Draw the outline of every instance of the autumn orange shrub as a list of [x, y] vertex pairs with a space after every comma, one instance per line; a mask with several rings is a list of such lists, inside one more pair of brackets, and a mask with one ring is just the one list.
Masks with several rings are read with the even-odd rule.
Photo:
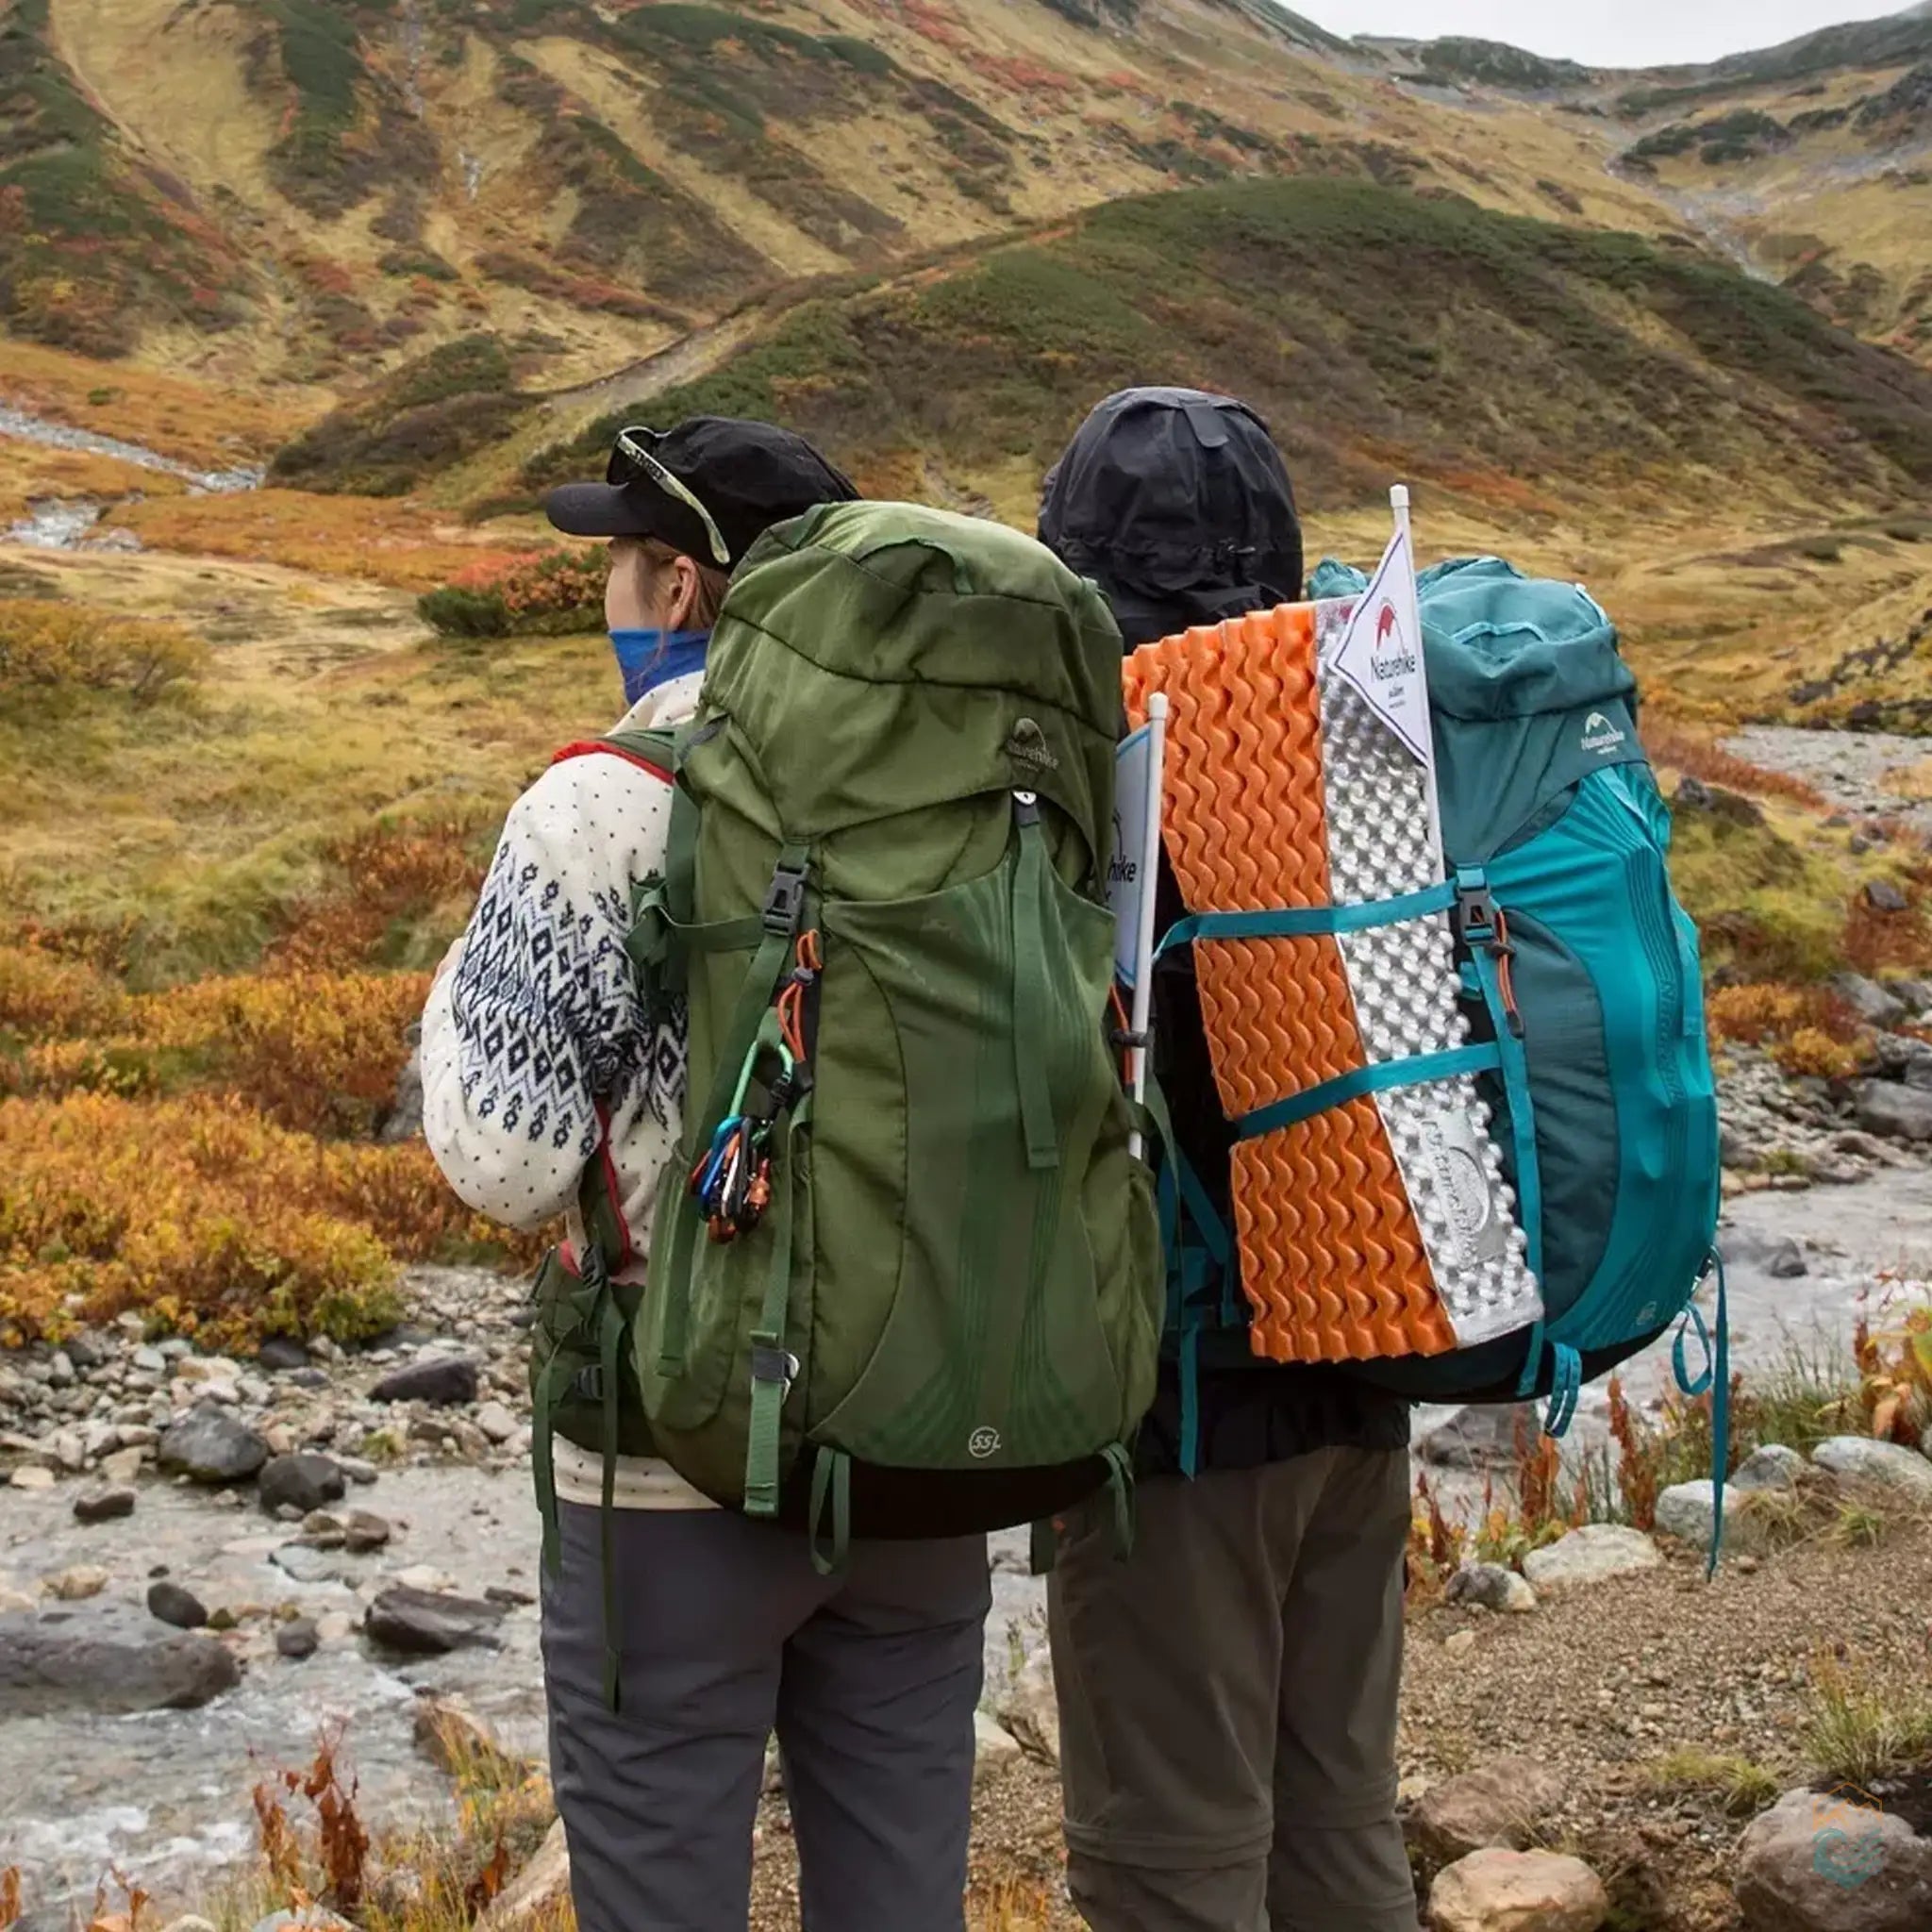
[[125, 1020], [127, 1005], [125, 993], [110, 977], [84, 961], [66, 958], [35, 944], [0, 943], [0, 1035], [11, 1032], [31, 1038], [64, 1037], [115, 1027]]
[[418, 598], [419, 615], [441, 635], [475, 638], [518, 634], [560, 635], [601, 629], [608, 562], [602, 550], [551, 548], [508, 561], [481, 560], [457, 573], [443, 588]]
[[1860, 1374], [1860, 1400], [1870, 1435], [1918, 1448], [1932, 1445], [1932, 1307], [1920, 1306], [1884, 1317], [1885, 1325], [1874, 1331], [1866, 1316], [1859, 1317], [1855, 1335], [1855, 1354]]
[[1820, 812], [1828, 809], [1827, 800], [1811, 784], [1791, 774], [1769, 770], [1728, 753], [1708, 739], [1702, 738], [1673, 720], [1646, 713], [1642, 724], [1643, 744], [1654, 765], [1668, 768], [1699, 780], [1759, 797], [1777, 797]]
[[1863, 1065], [1865, 1034], [1856, 1015], [1843, 1000], [1824, 988], [1775, 984], [1754, 984], [1714, 989], [1707, 997], [1707, 1023], [1713, 1039], [1761, 1046], [1789, 1073], [1845, 1078]]
[[1842, 945], [1844, 961], [1854, 971], [1870, 976], [1888, 970], [1919, 973], [1932, 966], [1932, 943], [1923, 909], [1915, 903], [1897, 912], [1880, 911], [1861, 893], [1855, 897], [1847, 911]]
[[482, 882], [483, 867], [469, 855], [468, 841], [476, 823], [460, 816], [404, 825], [378, 823], [327, 847], [323, 857], [342, 874], [337, 886], [294, 909], [287, 933], [271, 946], [262, 963], [268, 972], [306, 969], [340, 970], [369, 963], [396, 922], [426, 913], [444, 902], [473, 900]]
[[181, 626], [171, 623], [130, 619], [67, 603], [32, 599], [0, 599], [0, 704], [21, 704], [37, 696], [64, 691], [120, 692], [139, 702], [150, 701], [169, 688], [198, 677], [207, 667], [208, 646]]
[[0, 1342], [58, 1333], [74, 1320], [104, 1321], [129, 1307], [147, 1312], [158, 1327], [202, 1336], [218, 1347], [275, 1331], [358, 1340], [391, 1325], [401, 1307], [394, 1291], [395, 1263], [485, 1248], [525, 1261], [537, 1239], [503, 1238], [469, 1213], [445, 1186], [425, 1145], [333, 1142], [274, 1125], [242, 1101], [203, 1095], [160, 1102], [76, 1093], [58, 1099], [0, 1099]]

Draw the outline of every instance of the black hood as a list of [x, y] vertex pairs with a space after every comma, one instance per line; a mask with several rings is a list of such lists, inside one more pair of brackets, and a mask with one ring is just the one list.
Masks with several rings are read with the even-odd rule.
[[1116, 392], [1095, 408], [1044, 481], [1039, 539], [1071, 568], [1095, 580], [1112, 607], [1127, 648], [1243, 611], [1295, 601], [1302, 595], [1303, 546], [1293, 491], [1282, 458], [1258, 415], [1232, 398], [1189, 389], [1140, 388]]

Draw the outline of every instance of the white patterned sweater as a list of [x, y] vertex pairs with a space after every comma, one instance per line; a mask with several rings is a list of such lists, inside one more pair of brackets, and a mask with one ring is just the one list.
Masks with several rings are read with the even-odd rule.
[[[588, 753], [554, 762], [513, 806], [454, 967], [438, 980], [425, 1010], [422, 1047], [425, 1136], [445, 1178], [467, 1205], [495, 1221], [524, 1229], [566, 1212], [572, 1243], [583, 1242], [575, 1198], [586, 1163], [596, 1158], [606, 1128], [634, 1256], [647, 1255], [655, 1191], [680, 1136], [686, 1051], [681, 1011], [648, 1036], [625, 946], [634, 886], [663, 867], [672, 794], [666, 775], [613, 754]], [[621, 1507], [691, 1508], [712, 1506], [658, 1459], [619, 1458], [616, 1498]], [[694, 711], [703, 679], [699, 671], [648, 690], [616, 728], [661, 728], [683, 723]], [[602, 1499], [602, 1457], [557, 1439], [557, 1492], [564, 1501], [595, 1504]], [[641, 1257], [624, 1278], [641, 1278]]]

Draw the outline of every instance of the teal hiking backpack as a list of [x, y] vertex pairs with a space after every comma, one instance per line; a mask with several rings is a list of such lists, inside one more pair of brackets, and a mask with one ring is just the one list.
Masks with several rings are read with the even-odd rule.
[[936, 1537], [1033, 1522], [1109, 1483], [1125, 1516], [1129, 1441], [1154, 1392], [1162, 1288], [1151, 1172], [1128, 1146], [1134, 1124], [1111, 1027], [1114, 923], [1103, 900], [1121, 709], [1119, 635], [1099, 595], [1032, 540], [990, 523], [897, 504], [827, 506], [765, 535], [739, 570], [711, 639], [698, 715], [675, 740], [639, 734], [609, 748], [675, 772], [668, 865], [638, 891], [629, 948], [650, 1010], [687, 1004], [690, 1066], [682, 1146], [658, 1194], [646, 1283], [615, 1289], [619, 1240], [593, 1166], [583, 1199], [591, 1252], [541, 1291], [534, 1356], [540, 1463], [554, 1427], [592, 1448], [657, 1454], [719, 1504], [808, 1528], [827, 1568], [853, 1536]]
[[[1704, 1331], [1691, 1299], [1713, 1255], [1720, 1175], [1715, 1092], [1704, 1024], [1697, 934], [1668, 881], [1670, 819], [1638, 736], [1634, 681], [1608, 617], [1580, 586], [1528, 579], [1499, 558], [1440, 563], [1418, 578], [1448, 877], [1420, 910], [1449, 911], [1475, 1040], [1494, 1042], [1495, 1070], [1480, 1076], [1546, 1310], [1538, 1325], [1445, 1354], [1351, 1362], [1353, 1373], [1416, 1400], [1467, 1405], [1547, 1397], [1550, 1434], [1567, 1430], [1580, 1389], [1687, 1318]], [[1246, 1298], [1229, 1288], [1232, 1244], [1197, 1178], [1182, 1163], [1178, 1189], [1162, 1188], [1170, 1224], [1171, 1332], [1227, 1330], [1246, 1323]], [[1309, 594], [1324, 600], [1367, 591], [1363, 575], [1330, 561], [1317, 570]], [[1722, 1287], [1718, 1340], [1701, 1380], [1691, 1377], [1678, 1341], [1678, 1379], [1694, 1393], [1725, 1376]]]

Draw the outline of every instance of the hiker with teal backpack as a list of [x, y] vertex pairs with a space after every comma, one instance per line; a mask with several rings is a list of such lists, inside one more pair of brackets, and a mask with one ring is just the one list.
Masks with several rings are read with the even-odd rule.
[[1118, 636], [1095, 596], [1027, 538], [938, 512], [865, 503], [806, 444], [758, 425], [700, 423], [620, 438], [608, 482], [557, 491], [551, 515], [566, 530], [652, 541], [640, 601], [612, 596], [611, 629], [638, 703], [616, 732], [571, 748], [516, 808], [456, 966], [435, 991], [424, 1030], [428, 1136], [446, 1173], [474, 1206], [522, 1225], [570, 1207], [570, 1241], [547, 1258], [532, 1292], [533, 1459], [544, 1528], [544, 1648], [556, 1786], [586, 1932], [734, 1932], [747, 1923], [752, 1825], [774, 1728], [797, 1840], [807, 1932], [958, 1932], [989, 1585], [983, 1532], [1105, 1490], [1127, 1524], [1126, 1441], [1151, 1392], [1160, 1299], [1155, 1208], [1108, 1027], [1113, 937], [1101, 889], [1118, 712]]
[[[1207, 1340], [1192, 1375], [1183, 1376], [1171, 1316], [1155, 1405], [1137, 1444], [1137, 1524], [1132, 1557], [1119, 1561], [1102, 1512], [1088, 1506], [1063, 1516], [1048, 1588], [1072, 1893], [1092, 1932], [1416, 1932], [1414, 1890], [1395, 1807], [1404, 1555], [1408, 1532], [1408, 1404], [1336, 1367], [1256, 1363], [1239, 1328]], [[1119, 392], [1095, 408], [1045, 483], [1041, 538], [1106, 594], [1128, 647], [1300, 597], [1303, 543], [1288, 471], [1258, 416], [1231, 399], [1181, 389]], [[1231, 1129], [1222, 1115], [1188, 952], [1166, 958], [1155, 979], [1154, 1070], [1173, 1130], [1226, 1224]], [[1156, 925], [1165, 931], [1185, 910], [1163, 864]]]

